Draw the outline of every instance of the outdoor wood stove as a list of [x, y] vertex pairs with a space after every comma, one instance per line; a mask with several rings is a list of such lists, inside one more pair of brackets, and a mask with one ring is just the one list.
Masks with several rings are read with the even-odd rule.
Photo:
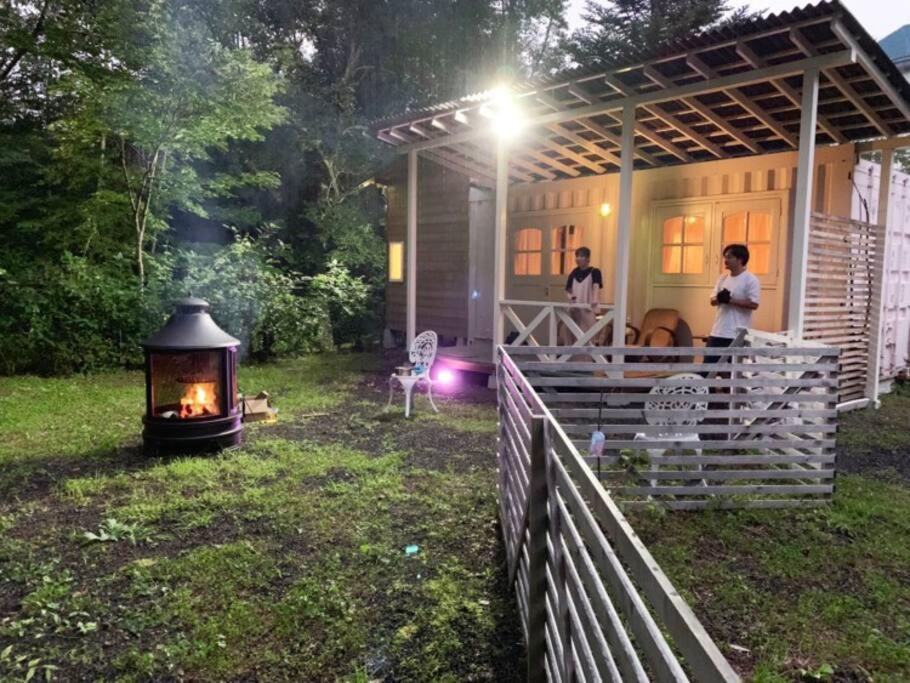
[[163, 327], [153, 334], [144, 342], [146, 377], [146, 411], [143, 435], [145, 451], [150, 454], [191, 452], [222, 449], [239, 445], [242, 438], [242, 417], [238, 401], [236, 376], [238, 340], [220, 329], [209, 314], [209, 303], [197, 297], [178, 300], [175, 312]]

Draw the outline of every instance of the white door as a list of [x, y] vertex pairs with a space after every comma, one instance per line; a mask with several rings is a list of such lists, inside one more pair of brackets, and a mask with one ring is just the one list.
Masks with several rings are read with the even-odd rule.
[[757, 275], [762, 285], [762, 303], [753, 317], [753, 326], [773, 332], [781, 329], [779, 277], [781, 199], [774, 197], [752, 199], [685, 202], [657, 206], [653, 211], [651, 238], [651, 275], [648, 301], [651, 308], [670, 308], [678, 310], [696, 336], [708, 336], [715, 317], [715, 309], [710, 306], [710, 299], [717, 280], [724, 271], [722, 253], [724, 246], [740, 242], [749, 248], [751, 257], [748, 268]]
[[725, 246], [737, 243], [746, 245], [750, 253], [750, 259], [747, 268], [758, 277], [761, 284], [761, 302], [758, 310], [753, 313], [753, 327], [769, 331], [779, 331], [782, 327], [779, 284], [781, 256], [780, 251], [780, 229], [781, 201], [775, 197], [765, 199], [718, 202], [715, 208], [717, 240], [715, 250], [714, 279], [727, 271], [723, 268], [722, 251]]
[[[651, 239], [651, 268], [649, 308], [666, 308], [678, 310], [695, 335], [706, 335], [713, 319], [713, 310], [709, 304], [711, 293], [716, 277], [711, 265], [713, 248], [712, 231], [713, 205], [709, 202], [694, 203], [689, 202], [656, 207], [653, 212]], [[633, 320], [632, 324], [638, 326], [642, 320]]]
[[[568, 276], [575, 267], [575, 250], [593, 240], [599, 244], [599, 236], [592, 232], [590, 216], [584, 213], [564, 213], [534, 216], [530, 218], [513, 217], [511, 222], [508, 284], [508, 299], [566, 302], [565, 287]], [[596, 245], [593, 250], [596, 256]]]

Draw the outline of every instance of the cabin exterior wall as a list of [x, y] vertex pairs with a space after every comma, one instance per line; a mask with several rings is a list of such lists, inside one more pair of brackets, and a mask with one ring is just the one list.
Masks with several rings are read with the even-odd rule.
[[[467, 177], [424, 159], [419, 159], [418, 172], [417, 287], [417, 331], [432, 329], [442, 336], [465, 337], [468, 329], [469, 205], [469, 181]], [[387, 238], [389, 242], [404, 242], [406, 253], [407, 231], [407, 191], [406, 160], [402, 159], [393, 169], [386, 187], [387, 215]], [[405, 281], [386, 283], [386, 325], [389, 329], [403, 332], [406, 327], [406, 269], [407, 257], [404, 253]]]
[[[706, 207], [712, 216], [720, 207], [769, 201], [778, 208], [778, 237], [773, 247], [774, 272], [763, 283], [763, 303], [756, 317], [756, 328], [778, 331], [786, 326], [786, 291], [797, 152], [766, 155], [636, 171], [633, 182], [633, 220], [629, 314], [635, 325], [650, 307], [678, 307], [696, 335], [707, 334], [714, 311], [705, 303], [721, 270], [719, 256], [713, 253], [703, 282], [682, 285], [657, 278], [659, 244], [655, 244], [658, 216], [667, 207]], [[432, 328], [442, 335], [469, 337], [469, 179], [424, 159], [420, 161], [418, 200], [418, 329]], [[583, 225], [582, 241], [593, 250], [592, 260], [604, 273], [603, 303], [612, 302], [619, 176], [611, 174], [574, 179], [511, 185], [509, 192], [509, 234], [507, 262], [507, 297], [513, 299], [563, 301], [564, 273], [528, 278], [514, 275], [514, 259], [517, 231], [525, 227], [541, 227], [543, 235], [566, 223]], [[852, 179], [855, 151], [852, 145], [817, 149], [813, 210], [844, 217], [851, 216]], [[403, 174], [388, 189], [388, 239], [405, 240], [406, 180]], [[389, 284], [387, 288], [387, 326], [396, 330], [404, 330], [404, 283]], [[550, 271], [550, 254], [543, 252], [543, 272]], [[475, 304], [493, 306], [488, 295]], [[600, 206], [610, 204], [611, 212], [603, 217]]]

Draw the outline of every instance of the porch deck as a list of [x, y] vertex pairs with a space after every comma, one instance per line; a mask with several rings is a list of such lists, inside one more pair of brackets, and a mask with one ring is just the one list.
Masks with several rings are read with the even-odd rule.
[[492, 375], [495, 371], [495, 364], [493, 344], [491, 340], [477, 340], [469, 345], [459, 346], [440, 347], [437, 352], [437, 358], [450, 368], [463, 371], [482, 373]]

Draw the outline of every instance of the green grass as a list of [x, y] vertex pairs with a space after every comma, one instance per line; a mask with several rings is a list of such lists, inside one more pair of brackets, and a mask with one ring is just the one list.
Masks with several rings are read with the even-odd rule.
[[[521, 650], [512, 593], [505, 584], [498, 534], [493, 449], [495, 411], [492, 405], [442, 399], [439, 415], [419, 396], [413, 421], [401, 420], [401, 406], [383, 414], [384, 390], [360, 383], [380, 366], [369, 356], [329, 355], [241, 369], [241, 388], [248, 393], [268, 389], [281, 413], [278, 425], [249, 424], [244, 448], [216, 456], [146, 459], [138, 454], [143, 377], [133, 372], [58, 379], [0, 377], [0, 680], [123, 680], [318, 680], [364, 681], [389, 676], [399, 680], [514, 680], [521, 675]], [[893, 472], [839, 475], [834, 505], [826, 510], [677, 513], [642, 512], [631, 516], [634, 526], [721, 648], [751, 680], [910, 680], [910, 486]], [[853, 454], [910, 451], [910, 392], [900, 388], [879, 410], [844, 415], [838, 441]]]
[[858, 453], [869, 452], [873, 450], [894, 451], [910, 451], [910, 425], [907, 420], [910, 413], [910, 383], [897, 383], [892, 393], [884, 397], [882, 408], [878, 410], [867, 410], [848, 412], [841, 417], [837, 443], [842, 447]]
[[[752, 679], [759, 681], [827, 680], [894, 681], [910, 679], [910, 487], [906, 480], [895, 480], [894, 473], [873, 471], [859, 475], [839, 475], [832, 507], [809, 511], [710, 511], [695, 513], [665, 513], [647, 511], [630, 515], [631, 522], [682, 595], [687, 599], [721, 649]], [[904, 390], [886, 398], [881, 411], [857, 411], [844, 417], [838, 439], [855, 453], [905, 449], [910, 440], [906, 422], [908, 396]]]
[[[62, 379], [0, 378], [0, 490], [12, 493], [0, 503], [0, 680], [48, 679], [135, 680], [186, 678], [197, 680], [366, 680], [389, 675], [401, 680], [511, 680], [520, 672], [520, 638], [499, 552], [493, 467], [494, 406], [443, 401], [443, 414], [430, 416], [422, 398], [414, 421], [380, 414], [382, 393], [360, 383], [379, 364], [370, 356], [330, 355], [241, 369], [240, 385], [249, 394], [267, 388], [280, 412], [278, 425], [250, 425], [242, 449], [213, 456], [147, 459], [138, 454], [143, 395], [141, 373], [116, 373]], [[411, 454], [441, 439], [455, 445], [438, 467]], [[411, 557], [404, 550], [413, 543], [420, 549]]]

